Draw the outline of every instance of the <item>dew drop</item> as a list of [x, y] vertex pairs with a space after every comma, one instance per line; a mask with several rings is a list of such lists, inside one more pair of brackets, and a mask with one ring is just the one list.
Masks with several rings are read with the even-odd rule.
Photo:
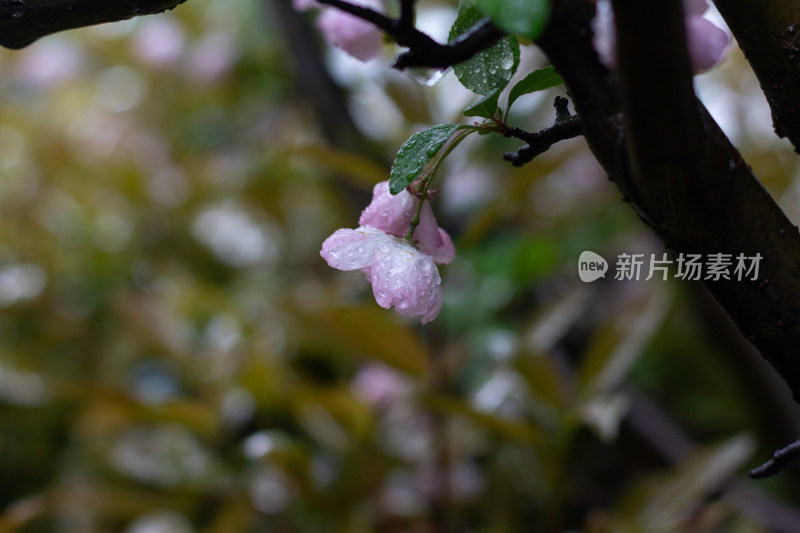
[[444, 76], [448, 69], [437, 69], [422, 67], [414, 67], [406, 69], [406, 71], [411, 78], [422, 85], [430, 87], [439, 82]]
[[24, 16], [27, 10], [27, 6], [23, 0], [14, 0], [10, 6], [10, 12], [12, 18], [18, 18]]

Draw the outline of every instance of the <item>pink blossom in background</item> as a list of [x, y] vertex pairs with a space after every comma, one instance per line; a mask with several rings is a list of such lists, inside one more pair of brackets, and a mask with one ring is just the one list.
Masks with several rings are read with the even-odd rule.
[[[684, 0], [683, 4], [686, 18], [687, 43], [692, 70], [696, 73], [710, 69], [723, 58], [730, 42], [730, 38], [727, 32], [703, 17], [709, 6], [706, 0]], [[598, 0], [596, 7], [596, 15], [592, 22], [593, 36], [593, 44], [603, 64], [610, 66], [615, 65], [615, 43], [613, 10], [608, 0]]]
[[351, 388], [355, 394], [368, 404], [381, 408], [386, 407], [395, 401], [410, 395], [412, 388], [411, 382], [400, 373], [382, 364], [371, 363], [365, 366], [355, 375], [351, 384]]
[[382, 34], [375, 26], [340, 10], [331, 8], [323, 10], [316, 22], [317, 26], [327, 41], [333, 45], [342, 49], [349, 54], [363, 62], [367, 61], [375, 57], [380, 50], [382, 42]]
[[401, 314], [409, 316], [422, 316], [422, 322], [426, 323], [434, 319], [441, 309], [442, 301], [440, 285], [441, 280], [435, 263], [449, 263], [454, 259], [455, 251], [452, 241], [447, 233], [438, 227], [429, 203], [423, 204], [418, 225], [411, 241], [403, 238], [410, 228], [412, 219], [419, 205], [419, 200], [406, 190], [394, 196], [389, 193], [388, 182], [381, 182], [373, 190], [373, 199], [369, 206], [362, 212], [357, 229], [339, 229], [323, 243], [321, 255], [331, 267], [346, 271], [361, 269], [371, 284], [377, 303], [387, 309], [392, 307]]

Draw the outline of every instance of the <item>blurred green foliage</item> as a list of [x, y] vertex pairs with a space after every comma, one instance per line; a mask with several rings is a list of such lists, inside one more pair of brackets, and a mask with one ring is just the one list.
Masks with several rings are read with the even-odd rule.
[[[364, 66], [330, 49], [324, 52], [355, 122], [374, 146], [361, 150], [326, 140], [308, 91], [297, 85], [299, 68], [280, 32], [286, 22], [272, 3], [247, 0], [192, 0], [167, 14], [51, 36], [22, 51], [0, 53], [0, 214], [0, 532], [113, 532], [138, 533], [528, 531], [769, 531], [761, 518], [731, 497], [727, 481], [783, 443], [787, 428], [730, 349], [741, 341], [716, 326], [692, 286], [658, 281], [580, 283], [575, 268], [580, 251], [661, 253], [659, 247], [609, 185], [581, 140], [567, 141], [519, 170], [502, 162], [501, 152], [518, 148], [511, 140], [473, 136], [453, 153], [438, 177], [437, 219], [455, 238], [459, 257], [443, 270], [445, 306], [440, 318], [427, 327], [377, 307], [362, 274], [330, 270], [319, 257], [320, 243], [338, 227], [354, 227], [374, 183], [388, 178], [389, 162], [404, 140], [424, 126], [455, 120], [475, 98], [448, 75], [435, 87], [423, 87], [389, 68], [390, 56]], [[785, 147], [741, 128], [734, 138], [789, 211], [796, 210], [796, 165]], [[668, 458], [640, 435], [649, 428], [624, 421], [640, 392], [648, 394], [702, 446]], [[553, 90], [519, 98], [510, 119], [533, 130], [551, 123]], [[708, 88], [753, 96], [740, 57], [731, 57]], [[796, 472], [763, 484], [776, 497], [799, 505]], [[518, 78], [544, 64], [535, 51], [524, 48]], [[435, 4], [420, 16], [432, 16], [453, 6]]]

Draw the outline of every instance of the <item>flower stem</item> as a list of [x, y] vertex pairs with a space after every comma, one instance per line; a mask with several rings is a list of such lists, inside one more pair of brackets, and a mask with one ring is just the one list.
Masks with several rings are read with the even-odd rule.
[[404, 238], [411, 240], [414, 232], [420, 221], [420, 216], [424, 201], [426, 200], [430, 185], [435, 174], [442, 162], [462, 140], [475, 131], [479, 131], [479, 127], [465, 125], [455, 132], [450, 140], [438, 156], [431, 167], [424, 175], [421, 181], [419, 188], [416, 193], [419, 197], [419, 203], [415, 214], [411, 221], [410, 227]]

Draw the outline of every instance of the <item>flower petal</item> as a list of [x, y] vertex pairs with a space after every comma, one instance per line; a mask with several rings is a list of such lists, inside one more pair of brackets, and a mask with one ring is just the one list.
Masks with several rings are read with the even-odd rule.
[[730, 39], [726, 32], [708, 20], [699, 16], [692, 16], [687, 19], [687, 38], [690, 58], [693, 71], [698, 72], [710, 69], [722, 59], [728, 47]]
[[339, 229], [324, 241], [320, 254], [331, 267], [346, 271], [365, 268], [371, 265], [375, 254], [379, 248], [389, 242], [393, 241], [393, 237], [377, 229], [360, 227], [356, 229]]
[[441, 288], [441, 279], [432, 257], [422, 252], [411, 245], [394, 238], [394, 242], [384, 244], [375, 254], [371, 272], [371, 279], [376, 300], [379, 305], [387, 309], [393, 306], [398, 313], [409, 316], [423, 316], [423, 324], [432, 320], [438, 315], [442, 305]]
[[371, 202], [363, 211], [359, 220], [359, 225], [375, 228], [400, 237], [405, 236], [409, 228], [417, 207], [417, 200], [406, 189], [395, 195], [390, 194], [388, 181], [384, 181], [375, 185], [373, 189], [373, 197]]
[[448, 234], [438, 226], [429, 202], [426, 202], [423, 206], [420, 215], [420, 222], [413, 235], [414, 240], [418, 242], [418, 248], [425, 253], [432, 256], [435, 262], [447, 264], [451, 262], [455, 256], [455, 248]]

